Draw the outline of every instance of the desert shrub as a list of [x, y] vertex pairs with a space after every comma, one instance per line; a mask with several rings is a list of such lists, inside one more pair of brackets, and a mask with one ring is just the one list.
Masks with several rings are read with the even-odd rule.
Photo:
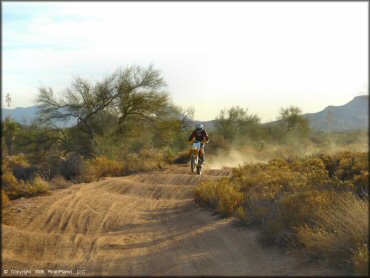
[[128, 153], [124, 159], [125, 164], [124, 169], [125, 174], [129, 174], [133, 173], [142, 172], [152, 171], [157, 169], [161, 169], [165, 168], [168, 164], [168, 154], [167, 150], [146, 149], [142, 149], [137, 153]]
[[127, 150], [120, 155], [119, 160], [112, 160], [102, 155], [88, 160], [84, 160], [79, 156], [72, 156], [65, 160], [65, 168], [62, 175], [69, 179], [73, 179], [79, 182], [91, 182], [105, 176], [118, 176], [145, 171], [151, 171], [164, 168], [174, 158], [173, 154], [169, 148], [164, 148], [159, 150], [145, 148], [140, 150], [137, 152], [127, 152]]
[[235, 217], [236, 217], [244, 224], [248, 224], [248, 217], [245, 207], [241, 206], [240, 206], [236, 209], [235, 209], [234, 213]]
[[160, 148], [159, 150], [161, 154], [161, 159], [164, 165], [166, 165], [173, 162], [177, 157], [178, 156], [178, 152], [173, 151], [173, 149], [171, 147], [167, 146]]
[[26, 195], [27, 193], [27, 189], [24, 182], [22, 181], [18, 181], [13, 174], [11, 170], [7, 167], [3, 165], [2, 181], [2, 185], [4, 190], [7, 194], [10, 199], [14, 199], [22, 197]]
[[90, 164], [93, 168], [97, 177], [114, 176], [118, 176], [122, 175], [123, 169], [123, 163], [117, 162], [119, 161], [109, 160], [107, 157], [103, 156], [99, 156], [89, 161]]
[[345, 158], [341, 159], [339, 164], [338, 169], [336, 172], [336, 176], [340, 179], [343, 180], [348, 180], [352, 178], [354, 173], [353, 174], [353, 170], [354, 162], [355, 162], [353, 157], [348, 157], [350, 158]]
[[4, 191], [3, 189], [2, 192], [2, 207], [4, 207], [8, 204], [9, 200], [8, 196], [7, 195]]
[[215, 181], [208, 181], [202, 183], [196, 187], [194, 191], [194, 195], [195, 201], [199, 204], [208, 205], [213, 208], [217, 208], [217, 182]]
[[188, 151], [183, 151], [185, 152], [180, 152], [172, 162], [176, 164], [183, 164], [188, 162], [190, 157]]
[[12, 170], [14, 175], [18, 180], [20, 179], [24, 181], [28, 181], [33, 179], [39, 172], [39, 168], [33, 165], [34, 166], [32, 166], [25, 168], [21, 166], [14, 166]]
[[17, 183], [17, 180], [10, 169], [8, 167], [4, 167], [3, 165], [2, 174], [2, 185], [5, 189], [9, 190], [13, 187], [16, 187]]
[[224, 136], [220, 134], [214, 133], [216, 134], [210, 134], [210, 138], [211, 138], [210, 142], [207, 146], [207, 150], [208, 149], [210, 154], [216, 153], [218, 151], [229, 151], [230, 149], [230, 141], [224, 138]]
[[81, 156], [72, 155], [64, 161], [65, 166], [62, 172], [63, 176], [69, 179], [75, 180], [77, 182], [91, 182], [105, 176], [118, 176], [145, 171], [151, 171], [164, 168], [174, 158], [171, 150], [167, 148], [159, 149], [142, 149], [137, 152], [126, 152], [121, 154], [119, 161], [110, 159], [102, 155], [85, 161]]
[[357, 275], [368, 276], [369, 274], [369, 249], [368, 244], [363, 244], [363, 245], [359, 247], [353, 252], [352, 261], [354, 273], [359, 274]]
[[28, 187], [28, 195], [30, 196], [34, 196], [47, 193], [49, 191], [50, 187], [48, 182], [43, 179], [38, 175], [33, 179], [32, 183], [28, 184], [27, 189]]
[[368, 172], [369, 166], [368, 157], [368, 153], [362, 152], [355, 152], [344, 151], [335, 154], [331, 156], [325, 155], [320, 155], [323, 161], [328, 172], [329, 176], [333, 182], [334, 186], [340, 191], [350, 191], [354, 193], [363, 198], [368, 195]]
[[315, 210], [315, 221], [312, 223], [307, 223], [296, 228], [298, 238], [304, 246], [306, 252], [312, 256], [324, 258], [339, 266], [349, 266], [358, 271], [362, 272], [364, 263], [368, 264], [367, 250], [364, 250], [364, 246], [368, 247], [368, 200], [362, 200], [350, 192], [338, 195], [335, 202], [325, 209], [319, 209]]
[[82, 156], [76, 153], [72, 152], [68, 153], [61, 163], [61, 173], [65, 178], [69, 179], [73, 179], [81, 175], [85, 170], [86, 172], [86, 162], [84, 161]]
[[335, 155], [334, 156], [334, 157], [339, 163], [338, 167], [335, 172], [335, 176], [342, 180], [349, 180], [353, 179], [354, 176], [357, 175], [361, 174], [361, 171], [369, 170], [368, 154], [366, 153], [352, 152], [345, 151], [347, 152], [341, 152]]
[[13, 174], [18, 180], [21, 179], [25, 181], [32, 180], [37, 173], [39, 169], [35, 165], [31, 165], [26, 155], [22, 153], [20, 154], [11, 156], [7, 156], [4, 160], [4, 164], [11, 170]]
[[73, 183], [70, 181], [66, 180], [63, 176], [59, 175], [57, 175], [53, 177], [50, 182], [50, 188], [53, 189], [61, 189], [70, 187]]
[[22, 197], [27, 197], [34, 196], [45, 193], [49, 191], [49, 184], [38, 175], [35, 176], [33, 180], [29, 182], [25, 182], [24, 180], [17, 180], [14, 176], [9, 168], [5, 167], [4, 166], [3, 171], [2, 180], [3, 188], [8, 197], [13, 200]]
[[57, 154], [52, 153], [48, 153], [42, 161], [36, 162], [39, 170], [38, 171], [41, 175], [49, 180], [51, 180], [53, 177], [62, 175], [62, 172], [65, 171], [64, 166], [65, 168], [65, 163], [66, 159]]
[[92, 182], [98, 179], [100, 179], [99, 178], [96, 173], [95, 169], [92, 164], [88, 161], [84, 161], [80, 163], [81, 168], [79, 171], [78, 175], [75, 176], [73, 180], [78, 183], [87, 183]]
[[279, 244], [289, 245], [293, 245], [297, 244], [294, 234], [294, 228], [301, 225], [308, 224], [312, 224], [315, 220], [315, 211], [322, 209], [325, 210], [335, 200], [336, 194], [331, 192], [309, 191], [299, 192], [288, 194], [282, 199], [276, 203], [273, 214], [270, 214], [270, 217], [266, 219], [263, 230], [268, 239]]
[[368, 196], [369, 184], [369, 172], [365, 170], [366, 171], [361, 171], [361, 173], [359, 175], [355, 175], [353, 179], [354, 180], [355, 190], [359, 197], [364, 197]]
[[134, 153], [127, 155], [125, 167], [125, 173], [128, 174], [141, 172], [145, 172], [154, 170], [158, 168], [157, 160], [155, 158], [149, 157], [141, 157], [140, 154]]
[[214, 208], [220, 213], [228, 215], [232, 215], [236, 209], [240, 207], [243, 201], [243, 194], [236, 185], [230, 182], [226, 177], [217, 181], [210, 181], [200, 184], [195, 190], [195, 200], [200, 204], [204, 203], [209, 205]]
[[247, 225], [257, 225], [262, 228], [263, 239], [269, 242], [300, 249], [310, 256], [322, 258], [340, 265], [349, 262], [354, 272], [365, 273], [367, 264], [368, 244], [368, 215], [367, 211], [368, 189], [368, 168], [367, 153], [342, 152], [334, 155], [317, 154], [305, 158], [293, 157], [273, 159], [266, 163], [246, 164], [233, 169], [232, 176], [218, 181], [212, 181], [201, 184], [196, 188], [195, 197], [197, 202], [211, 207], [223, 213], [236, 216]]
[[8, 167], [13, 168], [17, 166], [24, 167], [22, 168], [27, 168], [31, 166], [26, 155], [22, 153], [21, 154], [10, 156], [7, 157], [7, 163]]
[[240, 207], [243, 201], [244, 196], [235, 185], [227, 182], [222, 183], [222, 182], [218, 184], [217, 189], [218, 204], [217, 211], [224, 214], [231, 215], [233, 214], [236, 209]]
[[328, 171], [328, 175], [330, 178], [333, 177], [333, 176], [339, 165], [339, 160], [335, 158], [334, 157], [323, 153], [318, 153], [320, 154], [315, 155], [315, 157], [319, 158], [324, 164], [327, 171]]

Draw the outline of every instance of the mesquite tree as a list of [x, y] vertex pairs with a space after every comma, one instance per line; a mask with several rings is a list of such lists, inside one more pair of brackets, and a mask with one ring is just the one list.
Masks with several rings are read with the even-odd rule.
[[133, 66], [118, 70], [101, 81], [94, 83], [79, 77], [75, 78], [71, 86], [65, 90], [61, 97], [57, 97], [51, 88], [40, 88], [39, 94], [37, 100], [39, 107], [38, 121], [42, 124], [46, 125], [55, 125], [62, 122], [75, 121], [76, 123], [74, 135], [83, 134], [91, 141], [91, 153], [99, 152], [97, 141], [97, 137], [109, 132], [122, 132], [133, 123], [140, 123], [154, 121], [169, 112], [171, 106], [168, 95], [164, 90], [166, 85], [159, 70], [155, 70], [151, 64], [149, 67], [145, 68], [138, 66]]
[[253, 135], [252, 133], [258, 125], [260, 120], [256, 115], [250, 114], [248, 113], [248, 109], [244, 109], [238, 106], [229, 108], [228, 110], [222, 110], [218, 116], [215, 121], [215, 127], [216, 131], [226, 139], [232, 141], [240, 135]]

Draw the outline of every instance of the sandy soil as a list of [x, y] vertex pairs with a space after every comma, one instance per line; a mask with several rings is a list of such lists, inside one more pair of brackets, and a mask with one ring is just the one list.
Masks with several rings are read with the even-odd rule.
[[166, 171], [113, 178], [105, 178], [97, 182], [75, 185], [66, 189], [53, 191], [50, 195], [13, 201], [3, 211], [2, 236], [2, 274], [7, 270], [73, 270], [75, 275], [77, 270], [84, 270], [86, 275], [130, 276], [157, 275], [165, 276], [182, 275], [244, 275], [278, 276], [297, 275], [340, 275], [336, 270], [324, 268], [313, 263], [307, 264], [275, 247], [262, 247], [258, 240], [258, 231], [242, 227], [232, 218], [224, 219], [208, 210], [195, 206], [193, 199], [193, 189], [199, 182], [210, 179], [216, 179], [230, 174], [229, 170], [205, 170], [203, 176], [197, 176], [190, 173], [188, 167], [175, 166]]

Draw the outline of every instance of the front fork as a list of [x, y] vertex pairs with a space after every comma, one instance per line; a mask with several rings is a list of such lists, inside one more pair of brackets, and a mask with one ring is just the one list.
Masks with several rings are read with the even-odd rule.
[[203, 157], [203, 149], [201, 146], [199, 153], [199, 157]]
[[[192, 154], [197, 155], [198, 151], [198, 149], [196, 149], [190, 148], [189, 153], [189, 158]], [[199, 157], [203, 157], [203, 148], [202, 145], [199, 151]]]
[[198, 150], [196, 149], [191, 148], [189, 151], [189, 156], [191, 156], [193, 154], [196, 156], [198, 152]]

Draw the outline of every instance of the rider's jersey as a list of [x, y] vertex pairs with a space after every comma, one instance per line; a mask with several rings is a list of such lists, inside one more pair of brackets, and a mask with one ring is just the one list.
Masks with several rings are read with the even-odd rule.
[[203, 141], [203, 139], [206, 139], [207, 142], [209, 139], [208, 135], [205, 130], [200, 130], [199, 132], [196, 128], [192, 133], [189, 138], [189, 142], [190, 141], [195, 137], [196, 141]]

